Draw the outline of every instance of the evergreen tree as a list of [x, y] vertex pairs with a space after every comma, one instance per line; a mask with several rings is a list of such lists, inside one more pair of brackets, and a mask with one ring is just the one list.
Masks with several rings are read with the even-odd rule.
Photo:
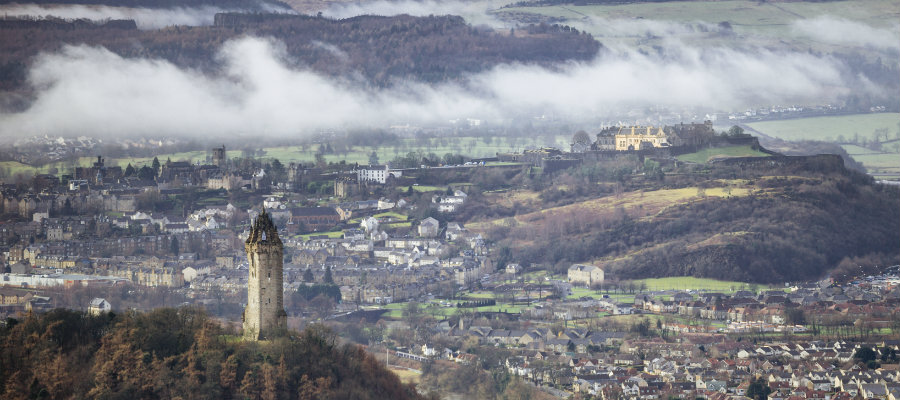
[[303, 277], [303, 281], [308, 283], [314, 281], [314, 276], [310, 268], [307, 268], [304, 272]]
[[172, 254], [177, 256], [179, 253], [180, 249], [178, 240], [176, 236], [173, 236], [170, 242], [170, 247]]
[[124, 174], [125, 177], [129, 177], [135, 174], [135, 168], [129, 163], [126, 168]]
[[74, 215], [75, 213], [73, 207], [72, 207], [70, 199], [67, 198], [64, 203], [63, 209], [62, 210], [62, 214], [65, 215]]
[[765, 400], [771, 392], [771, 389], [763, 378], [753, 378], [751, 382], [746, 393], [747, 397], [756, 400]]
[[374, 149], [369, 155], [368, 157], [369, 165], [377, 165], [379, 161], [379, 158], [377, 153]]
[[137, 177], [142, 180], [153, 180], [157, 175], [151, 167], [144, 166], [139, 169], [137, 173]]
[[152, 162], [151, 167], [154, 172], [154, 177], [159, 175], [160, 169], [161, 171], [161, 166], [159, 161], [157, 157], [154, 157], [153, 161]]
[[324, 284], [334, 284], [331, 268], [329, 265], [326, 270], [323, 280]]

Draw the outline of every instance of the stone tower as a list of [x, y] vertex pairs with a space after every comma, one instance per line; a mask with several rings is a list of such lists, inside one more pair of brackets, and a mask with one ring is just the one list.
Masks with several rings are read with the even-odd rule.
[[286, 313], [283, 306], [283, 244], [278, 235], [277, 228], [264, 208], [262, 212], [255, 220], [245, 244], [249, 262], [248, 293], [248, 301], [242, 317], [243, 321], [243, 336], [245, 340], [254, 340], [269, 339], [286, 329]]

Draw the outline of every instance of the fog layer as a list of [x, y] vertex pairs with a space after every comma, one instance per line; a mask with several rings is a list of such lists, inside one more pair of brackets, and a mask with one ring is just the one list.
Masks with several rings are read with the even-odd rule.
[[73, 46], [36, 58], [28, 79], [36, 91], [36, 100], [25, 113], [0, 114], [0, 133], [121, 136], [164, 135], [254, 135], [291, 136], [319, 129], [381, 127], [396, 124], [445, 124], [452, 119], [475, 118], [496, 124], [511, 119], [551, 114], [574, 121], [593, 119], [659, 106], [713, 112], [776, 104], [823, 104], [853, 91], [879, 92], [878, 88], [845, 72], [843, 64], [826, 56], [776, 52], [760, 49], [739, 51], [725, 48], [699, 49], [677, 42], [667, 42], [665, 55], [648, 55], [626, 47], [615, 48], [590, 63], [570, 64], [553, 71], [533, 66], [505, 65], [470, 77], [467, 84], [428, 85], [409, 82], [390, 89], [363, 89], [354, 84], [325, 77], [305, 69], [293, 67], [279, 42], [262, 38], [248, 37], [226, 43], [220, 52], [221, 74], [214, 77], [179, 68], [164, 60], [123, 59], [101, 47]]
[[138, 28], [144, 30], [164, 28], [168, 26], [179, 25], [199, 26], [212, 25], [215, 13], [225, 10], [215, 7], [182, 8], [158, 9], [102, 6], [72, 5], [58, 5], [50, 6], [30, 4], [0, 5], [0, 13], [9, 16], [52, 17], [66, 19], [88, 19], [93, 20], [116, 19], [135, 19]]
[[867, 47], [882, 50], [891, 50], [896, 51], [900, 50], [900, 25], [895, 24], [890, 28], [878, 28], [847, 20], [828, 16], [823, 16], [813, 19], [799, 20], [794, 23], [792, 27], [794, 33], [817, 41], [829, 44]]

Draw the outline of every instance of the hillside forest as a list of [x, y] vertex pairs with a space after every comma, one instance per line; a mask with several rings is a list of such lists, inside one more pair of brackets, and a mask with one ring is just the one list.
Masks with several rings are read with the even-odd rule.
[[359, 345], [340, 345], [335, 334], [323, 326], [314, 325], [301, 332], [290, 332], [290, 336], [266, 342], [242, 342], [238, 336], [207, 316], [202, 309], [185, 307], [179, 309], [163, 308], [146, 313], [132, 312], [91, 316], [82, 312], [58, 309], [42, 314], [29, 314], [19, 319], [10, 319], [0, 330], [0, 399], [58, 399], [71, 398], [126, 399], [421, 399], [414, 386], [404, 384]]
[[898, 261], [897, 245], [900, 241], [900, 210], [897, 206], [900, 195], [896, 187], [875, 184], [870, 176], [845, 168], [839, 156], [776, 157], [736, 159], [700, 165], [694, 164], [661, 167], [655, 160], [624, 157], [547, 174], [534, 170], [485, 173], [473, 179], [492, 193], [474, 195], [480, 198], [454, 218], [466, 221], [470, 228], [483, 232], [498, 245], [498, 264], [516, 262], [528, 268], [552, 270], [562, 274], [573, 263], [595, 262], [618, 280], [666, 276], [691, 276], [760, 283], [780, 283], [829, 277], [851, 276], [860, 265], [895, 265]]
[[426, 82], [461, 81], [467, 73], [483, 71], [501, 63], [522, 63], [549, 66], [561, 61], [593, 59], [603, 46], [588, 34], [567, 27], [555, 25], [531, 25], [513, 32], [497, 32], [489, 28], [471, 26], [458, 16], [413, 17], [406, 15], [388, 17], [362, 16], [339, 20], [322, 17], [279, 14], [218, 14], [219, 26], [195, 27], [177, 26], [159, 30], [146, 31], [122, 28], [120, 23], [97, 25], [38, 20], [32, 21], [0, 20], [0, 91], [18, 92], [21, 97], [11, 105], [25, 108], [31, 88], [27, 86], [27, 69], [39, 53], [56, 51], [65, 45], [101, 46], [123, 57], [162, 59], [181, 67], [186, 67], [212, 74], [221, 73], [216, 55], [226, 41], [248, 35], [271, 38], [284, 43], [287, 57], [293, 65], [327, 76], [355, 80], [362, 77], [366, 86], [386, 87], [406, 78]]

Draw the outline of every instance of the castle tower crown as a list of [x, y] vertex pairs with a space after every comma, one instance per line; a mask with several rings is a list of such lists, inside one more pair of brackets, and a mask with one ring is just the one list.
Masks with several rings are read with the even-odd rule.
[[266, 244], [282, 246], [283, 244], [278, 235], [277, 228], [264, 207], [261, 212], [252, 225], [250, 233], [245, 243], [246, 245], [257, 244]]
[[286, 313], [283, 306], [283, 244], [278, 235], [277, 228], [264, 208], [254, 222], [245, 244], [245, 250], [247, 254], [249, 263], [247, 292], [248, 296], [247, 305], [242, 316], [243, 322], [243, 335], [245, 340], [258, 340], [271, 338], [286, 330]]

